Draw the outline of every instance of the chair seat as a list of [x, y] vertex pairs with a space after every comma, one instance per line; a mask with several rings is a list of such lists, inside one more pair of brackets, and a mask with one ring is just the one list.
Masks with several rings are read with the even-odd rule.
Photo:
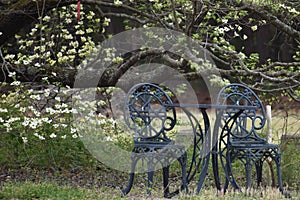
[[174, 145], [175, 143], [175, 142], [171, 140], [167, 141], [163, 141], [151, 140], [142, 140], [138, 141], [134, 141], [134, 145], [136, 146], [137, 145], [156, 145], [164, 147], [165, 146], [170, 145]]
[[277, 144], [261, 143], [234, 143], [230, 145], [232, 148], [239, 149], [271, 149], [278, 148], [278, 145]]
[[253, 149], [271, 149], [278, 148], [278, 145], [276, 144], [265, 143], [253, 142], [234, 142], [236, 143], [231, 143], [230, 147], [237, 149], [244, 149], [248, 148]]
[[[171, 156], [172, 157], [176, 159], [180, 156], [185, 152], [185, 147], [182, 145], [176, 145], [173, 141], [166, 143], [148, 143], [144, 141], [142, 142], [135, 143], [133, 152], [140, 154], [144, 154], [141, 156], [153, 156], [153, 154], [157, 154], [159, 156], [165, 157], [165, 158], [169, 157], [169, 160]], [[173, 152], [171, 155], [170, 152]], [[164, 155], [167, 154], [168, 154], [168, 156]]]

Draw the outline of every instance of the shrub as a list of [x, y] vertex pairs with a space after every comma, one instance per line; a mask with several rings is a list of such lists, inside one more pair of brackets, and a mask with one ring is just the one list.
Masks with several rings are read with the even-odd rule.
[[281, 144], [282, 158], [282, 175], [283, 183], [287, 185], [288, 187], [292, 189], [296, 189], [298, 192], [300, 189], [300, 160], [299, 158], [300, 152], [299, 137], [298, 140], [296, 139], [298, 138], [290, 140], [288, 138], [287, 140], [283, 139]]

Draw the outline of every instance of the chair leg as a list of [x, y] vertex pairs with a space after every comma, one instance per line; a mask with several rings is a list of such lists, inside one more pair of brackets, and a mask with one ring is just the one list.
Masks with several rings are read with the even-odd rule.
[[154, 163], [153, 158], [150, 158], [147, 164], [148, 164], [148, 179], [147, 192], [146, 190], [147, 195], [151, 195], [152, 188], [153, 184], [154, 170]]
[[281, 193], [285, 195], [283, 189], [282, 183], [281, 172], [281, 166], [280, 161], [281, 163], [281, 158], [279, 155], [277, 159], [276, 157], [275, 160], [277, 171], [278, 187]]
[[246, 167], [246, 189], [250, 189], [251, 187], [252, 182], [251, 181], [252, 164], [250, 158], [247, 157], [246, 160], [245, 169]]
[[187, 194], [188, 192], [187, 181], [186, 166], [187, 162], [186, 164], [187, 160], [187, 153], [185, 152], [179, 157], [179, 161], [181, 165], [182, 171], [182, 190], [184, 190]]
[[182, 184], [181, 189], [178, 189], [173, 192], [170, 193], [169, 191], [168, 180], [166, 180], [168, 177], [169, 171], [169, 167], [164, 167], [163, 170], [164, 174], [168, 174], [166, 175], [168, 176], [164, 175], [164, 197], [167, 198], [171, 198], [176, 195], [179, 194], [180, 190], [184, 190], [186, 194], [187, 192], [188, 194], [187, 180], [186, 165], [187, 159], [187, 155], [185, 151], [177, 160], [178, 160], [181, 166], [182, 174]]
[[153, 182], [154, 171], [149, 171], [148, 174], [148, 181], [147, 192], [146, 190], [147, 194], [147, 195], [151, 195], [152, 190]]
[[[229, 177], [230, 175], [232, 178], [232, 173], [229, 166], [231, 163], [228, 163], [227, 161], [226, 166], [225, 172], [226, 176], [226, 177], [223, 190], [224, 190], [224, 194], [225, 194], [228, 188], [230, 180]], [[234, 189], [236, 189], [235, 186]]]
[[122, 194], [123, 195], [127, 195], [130, 191], [132, 187], [134, 180], [135, 173], [134, 175], [136, 165], [138, 160], [139, 159], [132, 159], [131, 169], [130, 176], [127, 187], [125, 189], [121, 190]]
[[239, 190], [241, 189], [238, 185], [234, 177], [232, 170], [232, 165], [231, 167], [234, 158], [231, 158], [230, 154], [232, 153], [227, 152], [226, 159], [225, 172], [226, 176], [226, 180], [224, 186], [224, 193], [225, 193], [228, 187], [229, 183], [231, 184], [234, 189], [235, 190]]
[[228, 188], [229, 182], [231, 183], [230, 177], [234, 177], [232, 175], [231, 166], [230, 168], [231, 163], [229, 163], [228, 155], [226, 155], [226, 162], [224, 172], [225, 172], [225, 176], [226, 176], [224, 185], [223, 190], [224, 194], [225, 194]]
[[169, 189], [169, 179], [168, 181], [169, 177], [169, 166], [165, 167], [163, 167], [163, 179], [164, 193], [164, 197], [167, 198], [168, 198], [170, 194]]
[[263, 162], [264, 161], [260, 160], [255, 163], [255, 164], [257, 176], [257, 185], [260, 186], [261, 186], [262, 182], [262, 176]]
[[202, 163], [203, 161], [202, 166], [202, 170], [201, 170], [198, 184], [196, 193], [197, 195], [199, 194], [201, 190], [206, 177], [206, 172], [207, 174], [208, 167], [210, 156], [210, 154], [209, 154], [203, 158]]
[[127, 195], [129, 193], [132, 187], [134, 179], [134, 173], [130, 173], [130, 176], [128, 184], [126, 188], [122, 190], [121, 189], [122, 195], [126, 196], [124, 195]]
[[218, 156], [217, 151], [215, 146], [212, 151], [214, 152], [212, 152], [212, 156], [213, 172], [214, 178], [216, 187], [218, 191], [221, 191], [221, 185], [219, 177], [218, 162]]

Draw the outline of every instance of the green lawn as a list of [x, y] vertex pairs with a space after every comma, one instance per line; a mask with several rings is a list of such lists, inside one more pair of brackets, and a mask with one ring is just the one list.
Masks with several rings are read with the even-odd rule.
[[[130, 194], [124, 198], [120, 195], [119, 189], [115, 189], [107, 187], [103, 187], [99, 189], [89, 189], [77, 187], [65, 186], [60, 186], [55, 183], [34, 183], [26, 181], [27, 182], [9, 183], [5, 183], [0, 192], [0, 199], [17, 200], [15, 199], [30, 200], [34, 199], [47, 200], [83, 200], [106, 199], [155, 199], [162, 198], [162, 191], [154, 191], [152, 196], [148, 197], [138, 188], [134, 187]], [[249, 191], [249, 197], [244, 193], [233, 192], [233, 191], [226, 193], [226, 195], [217, 194], [215, 188], [209, 188], [204, 190], [203, 190], [199, 196], [194, 195], [190, 194], [180, 194], [174, 198], [177, 199], [218, 199], [229, 200], [233, 198], [236, 199], [265, 199], [274, 200], [285, 199], [278, 190], [269, 188], [254, 190]], [[299, 194], [293, 193], [291, 199], [299, 199]]]
[[[132, 190], [125, 198], [121, 197], [120, 187], [127, 183], [128, 174], [112, 170], [101, 164], [90, 155], [86, 151], [79, 141], [71, 145], [67, 143], [48, 144], [48, 149], [46, 144], [40, 144], [30, 148], [16, 148], [13, 142], [10, 147], [7, 143], [9, 138], [2, 134], [2, 141], [0, 151], [0, 199], [16, 200], [47, 199], [69, 200], [70, 199], [141, 199], [153, 199], [162, 198], [162, 188], [161, 172], [156, 172], [156, 184], [153, 190], [153, 195], [149, 198], [145, 194], [146, 175], [138, 175]], [[254, 189], [248, 192], [241, 193], [230, 191], [224, 195], [218, 194], [214, 186], [212, 175], [211, 162], [206, 183], [199, 196], [194, 195], [195, 185], [197, 180], [189, 186], [191, 194], [181, 194], [175, 197], [175, 199], [246, 199], [269, 199], [271, 200], [284, 199], [280, 192], [275, 188], [266, 188]], [[286, 144], [281, 144], [282, 156], [283, 184], [291, 191], [292, 199], [300, 199], [299, 180], [300, 160], [298, 143], [290, 143]], [[273, 124], [274, 142], [280, 143], [280, 137], [284, 129], [285, 123], [288, 123], [288, 133], [297, 132], [300, 128], [299, 118], [297, 114], [286, 122], [284, 116], [277, 114], [273, 115]], [[179, 166], [173, 164], [171, 171], [175, 177], [174, 181], [179, 187], [180, 181], [178, 177], [180, 173]], [[180, 122], [182, 130], [186, 130], [190, 129], [185, 120]], [[127, 148], [129, 144], [124, 139], [122, 145]], [[270, 178], [264, 174], [265, 179], [270, 180]], [[52, 151], [47, 152], [50, 146]], [[28, 172], [32, 175], [23, 175]], [[74, 176], [70, 176], [69, 173], [74, 173]], [[2, 147], [7, 144], [7, 148]], [[245, 176], [242, 173], [240, 177]]]

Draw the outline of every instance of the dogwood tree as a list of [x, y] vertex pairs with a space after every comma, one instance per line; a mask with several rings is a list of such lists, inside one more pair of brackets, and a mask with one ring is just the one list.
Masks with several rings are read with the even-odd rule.
[[[13, 76], [21, 80], [34, 81], [38, 78], [54, 77], [50, 81], [56, 81], [71, 85], [79, 63], [86, 55], [81, 54], [90, 52], [84, 48], [89, 48], [114, 33], [115, 26], [122, 26], [117, 31], [132, 29], [138, 27], [161, 27], [183, 33], [197, 41], [202, 47], [206, 49], [217, 64], [218, 72], [225, 78], [244, 83], [257, 90], [268, 92], [289, 93], [295, 100], [299, 100], [300, 55], [299, 2], [290, 0], [266, 1], [230, 0], [226, 1], [212, 0], [168, 0], [164, 1], [156, 0], [146, 0], [142, 1], [130, 0], [111, 0], [103, 1], [99, 0], [63, 1], [13, 1], [1, 1], [3, 6], [0, 17], [0, 34], [3, 80], [9, 76]], [[205, 73], [214, 74], [210, 69], [195, 67], [195, 63], [190, 63], [183, 59], [168, 52], [150, 49], [140, 49], [125, 56], [108, 69], [109, 73], [102, 77], [99, 83], [106, 86], [113, 86], [121, 75], [143, 59], [158, 58], [175, 69], [179, 69], [189, 79], [198, 79], [201, 74]], [[65, 21], [62, 17], [55, 16], [54, 11], [65, 12], [72, 9], [73, 15], [67, 17], [65, 22], [74, 20], [68, 24], [58, 25], [56, 20]], [[98, 19], [98, 27], [94, 29], [88, 26], [90, 10]], [[44, 34], [55, 36], [63, 32], [65, 37], [58, 40], [51, 38], [45, 40]], [[80, 3], [85, 6], [87, 13], [82, 12], [80, 20], [76, 19], [81, 11], [76, 7]], [[41, 44], [46, 45], [46, 49], [51, 49], [50, 54], [46, 50], [42, 49]], [[105, 27], [110, 23], [109, 28], [105, 31]], [[87, 38], [83, 43], [82, 37]], [[9, 44], [13, 43], [14, 50]]]

